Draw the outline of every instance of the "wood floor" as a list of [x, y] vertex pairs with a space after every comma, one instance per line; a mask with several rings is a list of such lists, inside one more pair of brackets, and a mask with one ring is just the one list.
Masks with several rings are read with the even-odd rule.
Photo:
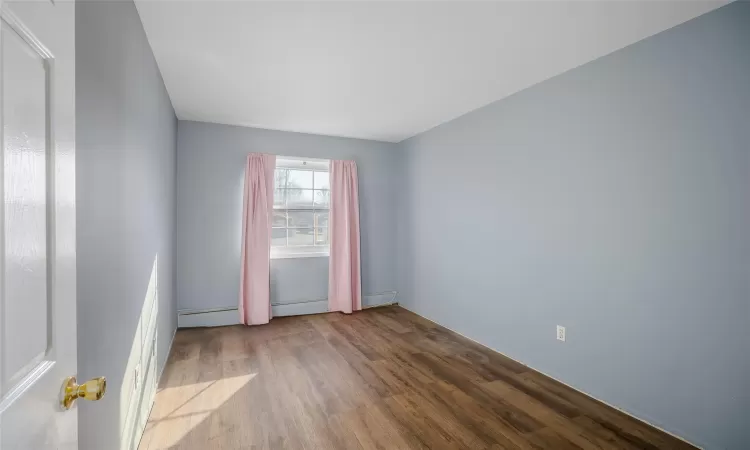
[[183, 449], [198, 450], [279, 449], [560, 449], [693, 449], [687, 444], [646, 425], [412, 313], [396, 306], [368, 310], [352, 315], [328, 314], [274, 319], [271, 324], [257, 327], [238, 326], [179, 330], [139, 450]]

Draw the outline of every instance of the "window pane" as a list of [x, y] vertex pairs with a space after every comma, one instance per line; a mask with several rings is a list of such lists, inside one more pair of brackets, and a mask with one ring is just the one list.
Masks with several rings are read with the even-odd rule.
[[309, 228], [313, 227], [313, 212], [301, 211], [289, 211], [289, 222], [288, 226], [291, 228]]
[[286, 203], [286, 198], [287, 194], [286, 193], [286, 189], [280, 189], [278, 188], [274, 190], [274, 196], [273, 207], [276, 208], [284, 208]]
[[272, 231], [271, 247], [285, 247], [286, 245], [287, 230], [284, 228], [273, 228]]
[[282, 210], [276, 210], [271, 214], [273, 214], [272, 221], [272, 227], [282, 227], [282, 228], [287, 226], [286, 219], [286, 212]]
[[316, 212], [315, 215], [315, 221], [314, 225], [317, 227], [327, 227], [328, 225], [328, 219], [329, 215], [328, 211], [324, 211], [326, 212]]
[[287, 207], [291, 209], [294, 208], [312, 208], [313, 201], [313, 191], [309, 189], [287, 189]]
[[314, 241], [314, 237], [313, 228], [307, 229], [288, 229], [288, 244], [290, 247], [295, 246], [312, 246]]
[[315, 201], [315, 206], [318, 207], [328, 208], [330, 203], [330, 190], [316, 190], [314, 199]]
[[329, 243], [328, 227], [322, 227], [320, 228], [315, 228], [315, 245], [320, 246], [327, 246]]
[[324, 190], [330, 189], [330, 184], [329, 173], [325, 172], [315, 171], [314, 176], [314, 188], [317, 189], [326, 189]]
[[275, 188], [285, 188], [287, 183], [288, 175], [288, 169], [276, 169], [274, 177], [274, 183]]
[[313, 189], [313, 175], [312, 171], [296, 170], [291, 169], [288, 171], [289, 175], [287, 185], [288, 188], [309, 189]]

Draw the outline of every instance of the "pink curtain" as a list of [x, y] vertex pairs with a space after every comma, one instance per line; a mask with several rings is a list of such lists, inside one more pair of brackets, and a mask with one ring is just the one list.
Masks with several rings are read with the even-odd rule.
[[342, 161], [332, 160], [330, 166], [330, 179], [331, 199], [329, 224], [330, 234], [329, 281], [329, 310], [350, 313], [362, 309], [360, 250], [360, 233], [357, 167], [355, 161]]
[[239, 309], [241, 323], [248, 325], [255, 325], [268, 323], [271, 317], [270, 292], [270, 252], [273, 199], [274, 173], [276, 157], [272, 155], [253, 153], [247, 156], [244, 186], [244, 196], [241, 255], [241, 281], [239, 299]]

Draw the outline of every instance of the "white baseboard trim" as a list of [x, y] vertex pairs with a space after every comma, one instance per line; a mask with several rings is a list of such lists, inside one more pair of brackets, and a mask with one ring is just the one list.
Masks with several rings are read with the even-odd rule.
[[301, 315], [327, 313], [328, 311], [328, 300], [326, 299], [298, 303], [282, 304], [272, 305], [272, 317], [296, 316]]
[[237, 307], [228, 307], [224, 308], [200, 310], [195, 309], [191, 310], [182, 310], [178, 311], [178, 328], [207, 327], [211, 327], [231, 325], [235, 325], [241, 323]]
[[611, 404], [573, 386], [559, 379], [533, 367], [521, 361], [511, 357], [495, 349], [473, 339], [440, 323], [414, 311], [406, 307], [402, 304], [399, 304], [400, 307], [433, 323], [448, 330], [485, 348], [521, 364], [536, 372], [545, 376], [561, 384], [594, 400], [618, 411], [634, 419], [673, 437], [698, 448], [703, 448], [695, 443], [693, 443], [682, 437], [649, 422], [615, 405]]
[[[211, 327], [233, 325], [239, 324], [240, 320], [237, 307], [223, 307], [225, 308], [201, 309], [183, 309], [178, 311], [178, 328], [205, 327]], [[272, 304], [272, 317], [278, 317], [324, 313], [328, 312], [328, 299], [315, 299], [296, 303], [278, 304]], [[364, 295], [363, 300], [363, 309], [394, 304], [397, 291], [388, 291], [379, 293]]]

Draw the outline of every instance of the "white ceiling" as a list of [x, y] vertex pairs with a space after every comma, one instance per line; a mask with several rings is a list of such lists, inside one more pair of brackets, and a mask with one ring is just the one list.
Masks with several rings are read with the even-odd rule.
[[397, 142], [482, 106], [723, 5], [725, 1], [608, 1], [402, 2], [386, 1], [366, 2], [160, 1], [136, 0], [137, 7], [178, 117], [182, 119]]

